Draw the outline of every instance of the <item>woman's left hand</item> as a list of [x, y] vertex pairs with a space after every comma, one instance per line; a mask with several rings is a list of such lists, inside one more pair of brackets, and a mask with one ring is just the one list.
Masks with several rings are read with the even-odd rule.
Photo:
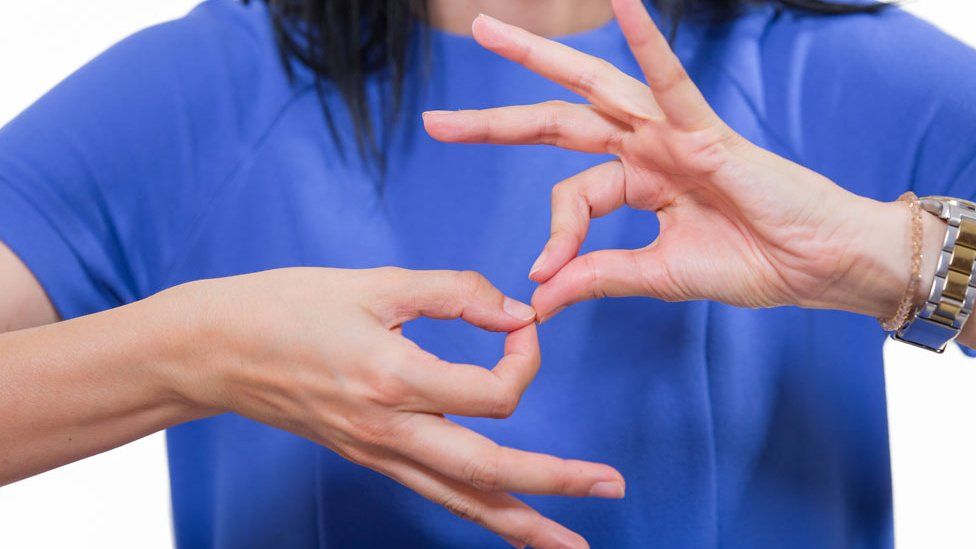
[[[672, 301], [710, 299], [741, 306], [766, 307], [788, 304], [849, 310], [883, 317], [894, 313], [910, 273], [910, 218], [906, 206], [879, 202], [851, 194], [823, 176], [748, 142], [719, 118], [696, 87], [639, 0], [613, 0], [613, 7], [620, 25], [649, 85], [634, 79], [607, 62], [485, 16], [475, 19], [472, 32], [481, 45], [585, 97], [591, 104], [553, 102], [470, 111], [424, 113], [428, 134], [441, 141], [510, 144], [546, 144], [579, 151], [612, 154], [618, 158], [587, 170], [557, 184], [552, 193], [552, 234], [529, 276], [540, 283], [532, 302], [543, 321], [574, 302], [598, 297], [641, 295]], [[660, 224], [659, 238], [640, 250], [599, 250], [577, 257], [591, 220], [625, 206], [657, 213]]]

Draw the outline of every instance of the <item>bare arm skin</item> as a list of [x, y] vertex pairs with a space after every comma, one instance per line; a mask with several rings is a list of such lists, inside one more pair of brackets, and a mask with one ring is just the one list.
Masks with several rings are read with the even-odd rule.
[[58, 315], [43, 289], [28, 269], [7, 246], [0, 245], [0, 324], [4, 333], [0, 334], [0, 486], [121, 445], [195, 416], [188, 406], [163, 390], [160, 376], [171, 357], [165, 356], [167, 332], [158, 330], [168, 319], [148, 317], [145, 305], [137, 304], [100, 314], [56, 324]]
[[[582, 537], [536, 512], [508, 492], [623, 498], [624, 480], [612, 467], [503, 447], [445, 418], [443, 414], [504, 418], [511, 414], [541, 364], [533, 309], [504, 296], [479, 274], [447, 271], [287, 269], [185, 284], [130, 305], [59, 323], [49, 301], [26, 267], [4, 247], [0, 254], [0, 279], [9, 283], [0, 314], [4, 326], [20, 329], [0, 334], [0, 486], [115, 447], [175, 424], [231, 411], [310, 439], [353, 461], [388, 476], [459, 515], [495, 532], [517, 547], [587, 547]], [[460, 318], [485, 329], [508, 333], [503, 356], [493, 369], [442, 361], [400, 335], [400, 325], [420, 316], [445, 319]]]
[[[0, 485], [112, 448], [168, 426], [218, 413], [233, 412], [301, 435], [388, 476], [522, 547], [586, 547], [583, 538], [535, 512], [508, 492], [622, 498], [625, 482], [612, 467], [504, 448], [446, 419], [443, 414], [504, 418], [512, 412], [540, 364], [534, 312], [507, 299], [485, 279], [472, 273], [377, 270], [288, 269], [188, 284], [113, 310], [61, 323], [29, 270], [4, 247], [0, 251], [0, 382]], [[637, 0], [613, 0], [615, 12], [647, 77], [642, 83], [589, 56], [485, 17], [475, 21], [474, 35], [484, 46], [586, 96], [590, 105], [554, 103], [427, 115], [429, 134], [444, 141], [516, 144], [543, 143], [619, 157], [560, 183], [553, 192], [552, 237], [529, 276], [541, 284], [532, 300], [542, 321], [577, 301], [607, 296], [642, 295], [671, 301], [709, 299], [747, 307], [789, 305], [846, 310], [873, 316], [890, 316], [909, 277], [909, 217], [903, 205], [881, 203], [851, 194], [820, 175], [756, 147], [731, 131], [704, 101]], [[481, 328], [508, 333], [504, 355], [493, 370], [443, 362], [400, 336], [400, 325], [420, 316], [463, 319]], [[657, 213], [663, 230], [657, 242], [639, 250], [605, 250], [578, 256], [590, 220], [626, 205]], [[929, 288], [943, 225], [927, 215], [923, 288]], [[959, 341], [976, 344], [976, 323], [970, 323]]]
[[[432, 111], [424, 114], [425, 128], [434, 139], [455, 143], [544, 144], [582, 152], [609, 154], [617, 157], [557, 183], [552, 192], [551, 236], [528, 275], [539, 284], [532, 301], [542, 322], [581, 300], [613, 296], [645, 296], [669, 301], [712, 300], [743, 307], [795, 306], [849, 311], [876, 317], [891, 317], [909, 280], [911, 259], [910, 217], [905, 204], [883, 203], [850, 193], [825, 177], [749, 142], [726, 124], [708, 104], [639, 0], [613, 0], [612, 6], [629, 45], [644, 74], [643, 82], [626, 74], [608, 62], [484, 15], [473, 21], [473, 36], [483, 47], [581, 95], [588, 103], [575, 104], [557, 101], [465, 111]], [[657, 239], [641, 249], [601, 250], [579, 255], [591, 221], [626, 206], [656, 214], [661, 228]], [[920, 304], [931, 285], [945, 225], [934, 217], [925, 214], [924, 279], [916, 299]], [[970, 346], [976, 341], [976, 323], [969, 323], [959, 341]]]
[[171, 329], [179, 324], [163, 317], [146, 303], [140, 302], [99, 314], [0, 335], [0, 486], [116, 447], [179, 423], [204, 416], [205, 412], [192, 406], [166, 387], [164, 377], [177, 358], [174, 343], [178, 336]]
[[0, 241], [0, 333], [38, 326], [55, 322], [59, 319], [58, 315], [43, 289], [31, 272], [4, 243]]

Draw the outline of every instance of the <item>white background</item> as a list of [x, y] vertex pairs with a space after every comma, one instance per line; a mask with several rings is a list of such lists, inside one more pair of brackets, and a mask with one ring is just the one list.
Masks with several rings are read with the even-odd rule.
[[[954, 349], [940, 357], [890, 342], [885, 349], [895, 497], [896, 539], [900, 548], [976, 548], [976, 361], [971, 362]], [[0, 548], [37, 547], [170, 547], [172, 543], [164, 439], [160, 433], [110, 452], [0, 489]], [[60, 0], [0, 1], [0, 126], [61, 79], [116, 41], [142, 27], [186, 13], [198, 0], [90, 0], [78, 3]], [[976, 44], [976, 7], [964, 0], [919, 0], [908, 7], [971, 44]]]

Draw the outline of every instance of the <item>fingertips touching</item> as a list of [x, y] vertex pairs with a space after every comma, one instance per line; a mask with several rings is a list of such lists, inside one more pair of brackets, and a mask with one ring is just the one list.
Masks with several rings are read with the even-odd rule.
[[519, 321], [526, 322], [531, 322], [535, 320], [536, 316], [535, 310], [529, 305], [522, 302], [506, 296], [503, 300], [503, 309], [506, 314]]

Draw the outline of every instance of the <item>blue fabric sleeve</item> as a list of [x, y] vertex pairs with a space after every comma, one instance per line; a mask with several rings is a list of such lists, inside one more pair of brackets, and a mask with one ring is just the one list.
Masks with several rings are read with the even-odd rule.
[[270, 117], [289, 92], [277, 83], [283, 80], [257, 76], [275, 73], [260, 64], [279, 62], [274, 52], [258, 47], [269, 42], [255, 39], [255, 34], [271, 31], [254, 23], [265, 18], [243, 17], [245, 8], [230, 0], [210, 0], [183, 19], [150, 28], [124, 40], [63, 81], [0, 131], [0, 238], [24, 261], [41, 283], [64, 319], [128, 303], [159, 290], [160, 278], [192, 226], [268, 125]]
[[771, 111], [770, 119], [781, 124], [777, 131], [794, 147], [800, 161], [853, 191], [889, 201], [911, 187], [919, 194], [947, 194], [970, 199], [976, 195], [976, 51], [900, 9], [889, 9], [882, 14], [838, 17], [806, 16], [785, 11], [765, 34], [763, 51], [766, 58], [766, 106]]

